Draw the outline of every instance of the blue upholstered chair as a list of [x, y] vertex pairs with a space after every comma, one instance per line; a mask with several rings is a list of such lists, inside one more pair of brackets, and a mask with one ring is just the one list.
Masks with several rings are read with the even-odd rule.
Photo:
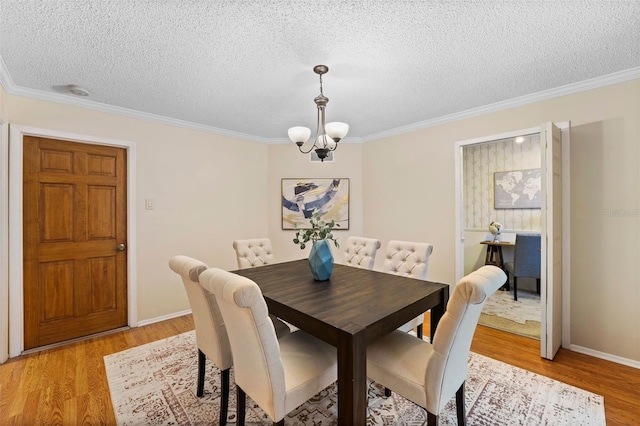
[[513, 282], [514, 300], [517, 300], [517, 280], [519, 277], [536, 279], [536, 290], [539, 295], [540, 293], [541, 263], [541, 238], [540, 234], [517, 234], [515, 242], [514, 254], [514, 258], [513, 262], [506, 262], [505, 267], [507, 274], [513, 276]]

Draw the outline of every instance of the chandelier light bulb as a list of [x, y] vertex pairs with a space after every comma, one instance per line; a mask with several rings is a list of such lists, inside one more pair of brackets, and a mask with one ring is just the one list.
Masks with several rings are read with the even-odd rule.
[[316, 140], [316, 146], [323, 148], [326, 148], [330, 150], [335, 150], [337, 146], [337, 144], [335, 140], [326, 135], [319, 135]]

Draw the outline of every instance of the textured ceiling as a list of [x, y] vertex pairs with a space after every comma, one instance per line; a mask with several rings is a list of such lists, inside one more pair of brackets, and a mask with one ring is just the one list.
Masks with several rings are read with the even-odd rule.
[[331, 70], [324, 77], [324, 93], [328, 97], [327, 120], [349, 122], [351, 140], [364, 140], [402, 127], [603, 76], [640, 67], [640, 1], [490, 1], [266, 0], [262, 1], [78, 0], [0, 0], [0, 69], [5, 90], [14, 93], [72, 99], [60, 88], [73, 83], [89, 89], [88, 105], [106, 105], [191, 123], [213, 130], [267, 142], [283, 140], [289, 127], [302, 124], [315, 130], [315, 97], [319, 92], [318, 76], [312, 72], [313, 65], [326, 64]]

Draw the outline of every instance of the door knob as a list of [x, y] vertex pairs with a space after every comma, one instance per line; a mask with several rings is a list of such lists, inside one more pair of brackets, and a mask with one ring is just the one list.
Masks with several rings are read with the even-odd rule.
[[117, 251], [124, 251], [126, 247], [125, 244], [121, 243], [116, 246]]

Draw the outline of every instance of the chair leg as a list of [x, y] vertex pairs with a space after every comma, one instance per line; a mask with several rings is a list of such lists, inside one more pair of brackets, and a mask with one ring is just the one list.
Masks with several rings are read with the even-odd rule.
[[244, 391], [236, 384], [237, 394], [237, 417], [236, 426], [245, 426], [246, 408], [246, 395]]
[[204, 353], [198, 348], [198, 367], [197, 390], [197, 397], [203, 397], [204, 383], [205, 369], [206, 361], [206, 357]]
[[514, 296], [514, 301], [517, 301], [517, 277], [514, 276], [513, 280]]
[[427, 426], [438, 426], [439, 423], [438, 416], [431, 413], [427, 411]]
[[226, 425], [228, 411], [229, 401], [230, 375], [230, 368], [225, 370], [221, 371], [221, 398], [220, 417], [219, 421], [220, 425]]
[[538, 295], [540, 295], [540, 278], [537, 278], [536, 281], [536, 290]]
[[465, 426], [465, 383], [464, 381], [456, 393], [456, 410], [457, 414], [458, 426]]
[[385, 397], [390, 397], [392, 393], [392, 392], [389, 388], [385, 387], [385, 393], [384, 391]]
[[419, 324], [417, 327], [417, 331], [416, 333], [418, 338], [421, 339], [423, 338], [423, 324]]

